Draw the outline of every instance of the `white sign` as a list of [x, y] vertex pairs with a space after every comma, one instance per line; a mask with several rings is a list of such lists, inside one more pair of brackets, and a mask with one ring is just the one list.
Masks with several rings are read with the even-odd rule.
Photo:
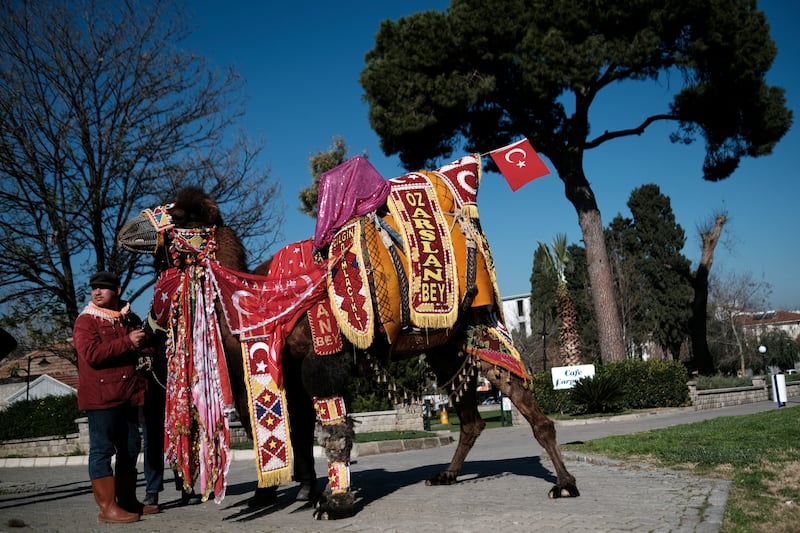
[[562, 367], [555, 367], [551, 369], [553, 388], [557, 390], [562, 389], [568, 389], [572, 388], [578, 380], [587, 377], [593, 377], [595, 374], [595, 366], [591, 365], [578, 365]]
[[503, 396], [502, 401], [502, 407], [504, 411], [511, 411], [512, 407], [512, 403], [509, 397], [505, 396]]

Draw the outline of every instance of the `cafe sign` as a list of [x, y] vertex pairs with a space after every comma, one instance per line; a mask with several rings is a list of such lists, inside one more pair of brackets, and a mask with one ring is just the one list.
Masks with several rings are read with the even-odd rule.
[[595, 366], [591, 365], [577, 365], [562, 367], [555, 367], [551, 369], [553, 388], [557, 390], [562, 389], [568, 389], [572, 388], [578, 380], [587, 377], [593, 377], [595, 374]]

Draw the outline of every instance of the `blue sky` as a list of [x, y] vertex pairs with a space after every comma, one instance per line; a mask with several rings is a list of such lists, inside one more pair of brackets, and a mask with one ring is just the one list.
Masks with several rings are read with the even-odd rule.
[[[281, 183], [287, 213], [282, 233], [286, 243], [314, 236], [314, 220], [297, 212], [299, 191], [310, 184], [308, 157], [331, 146], [332, 136], [343, 136], [353, 156], [366, 151], [371, 162], [386, 179], [405, 173], [396, 157], [386, 158], [368, 121], [368, 110], [358, 78], [381, 21], [432, 9], [445, 9], [450, 2], [409, 0], [332, 2], [328, 1], [282, 2], [218, 1], [204, 0], [185, 3], [195, 31], [186, 44], [218, 66], [234, 65], [246, 81], [247, 108], [240, 127], [265, 143], [261, 161]], [[797, 36], [800, 8], [795, 2], [772, 0], [758, 3], [766, 13], [780, 52], [768, 77], [770, 83], [786, 88], [788, 102], [795, 115], [795, 124], [769, 157], [744, 160], [732, 177], [720, 183], [705, 183], [701, 178], [703, 143], [679, 147], [668, 142], [673, 125], [651, 127], [643, 136], [620, 139], [586, 153], [585, 170], [597, 198], [605, 227], [619, 213], [630, 216], [626, 204], [632, 189], [647, 183], [656, 183], [671, 200], [673, 211], [688, 236], [684, 253], [696, 265], [701, 250], [697, 226], [724, 208], [730, 217], [711, 272], [749, 274], [772, 285], [769, 301], [775, 309], [800, 309], [800, 283], [796, 274], [800, 260], [800, 233], [797, 220], [798, 191], [797, 170], [800, 166], [800, 67], [800, 41]], [[486, 172], [478, 195], [481, 220], [495, 258], [501, 295], [508, 296], [529, 293], [533, 253], [538, 241], [550, 242], [557, 233], [567, 233], [569, 243], [580, 243], [581, 235], [574, 207], [565, 198], [563, 184], [554, 173], [535, 181], [513, 193], [500, 174]], [[596, 102], [591, 119], [594, 132], [638, 125], [644, 116], [666, 110], [669, 84], [633, 83], [614, 87]]]

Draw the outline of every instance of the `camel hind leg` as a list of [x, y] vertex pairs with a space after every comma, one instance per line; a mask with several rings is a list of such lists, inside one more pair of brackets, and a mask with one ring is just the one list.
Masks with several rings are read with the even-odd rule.
[[567, 470], [556, 439], [556, 431], [553, 421], [542, 412], [532, 392], [521, 379], [504, 369], [499, 369], [489, 363], [481, 361], [481, 370], [486, 378], [505, 395], [509, 397], [511, 401], [530, 424], [535, 438], [547, 453], [555, 469], [557, 478], [556, 484], [549, 492], [550, 498], [573, 497], [579, 496], [579, 491], [576, 485], [576, 480]]
[[[459, 437], [455, 452], [447, 469], [437, 474], [426, 481], [426, 485], [450, 485], [457, 482], [457, 477], [470, 451], [486, 425], [479, 412], [477, 405], [477, 396], [476, 387], [477, 375], [473, 374], [468, 385], [463, 391], [461, 398], [455, 405], [456, 412], [459, 418], [460, 428]], [[440, 383], [444, 383], [459, 369], [447, 368], [447, 363], [460, 362], [464, 360], [457, 357], [448, 357], [448, 347], [444, 347], [437, 352], [427, 355], [428, 363], [437, 375], [437, 379]]]
[[474, 384], [471, 385], [470, 392], [464, 394], [461, 399], [455, 406], [460, 421], [460, 430], [458, 442], [452, 459], [447, 469], [437, 474], [426, 481], [426, 485], [449, 485], [457, 482], [457, 477], [470, 451], [486, 425], [478, 410]]

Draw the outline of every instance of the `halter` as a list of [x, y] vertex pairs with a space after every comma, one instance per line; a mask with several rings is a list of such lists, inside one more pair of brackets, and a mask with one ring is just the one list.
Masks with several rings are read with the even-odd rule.
[[207, 260], [215, 260], [217, 245], [215, 238], [216, 226], [197, 228], [198, 229], [172, 228], [168, 230], [171, 238], [169, 248], [169, 255], [172, 261], [173, 266], [178, 267], [189, 266], [196, 263], [201, 264]]
[[121, 247], [130, 251], [138, 253], [155, 254], [164, 244], [165, 232], [175, 227], [169, 210], [174, 207], [174, 203], [172, 203], [141, 211], [139, 216], [128, 222], [119, 232], [118, 241]]
[[207, 259], [212, 260], [216, 258], [216, 243], [215, 238], [216, 226], [193, 229], [187, 228], [176, 228], [170, 211], [176, 204], [170, 203], [141, 211], [140, 215], [126, 224], [120, 232], [119, 241], [120, 245], [127, 250], [139, 253], [155, 254], [165, 247], [166, 241], [170, 242], [167, 250], [172, 266], [182, 267], [203, 262]]

